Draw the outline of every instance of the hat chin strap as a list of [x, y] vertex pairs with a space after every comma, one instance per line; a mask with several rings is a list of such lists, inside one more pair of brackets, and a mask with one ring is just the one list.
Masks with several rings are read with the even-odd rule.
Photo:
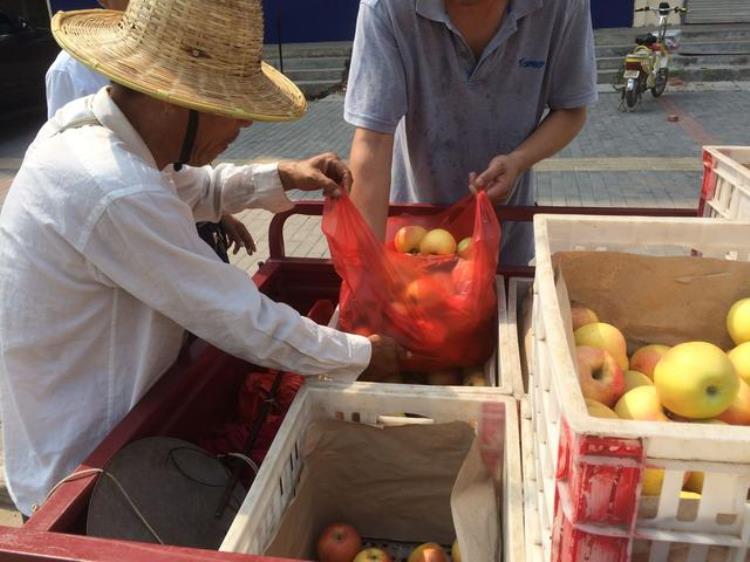
[[190, 109], [188, 117], [188, 121], [179, 159], [174, 165], [175, 171], [180, 171], [184, 165], [188, 162], [194, 147], [194, 143], [199, 123], [199, 113], [195, 110]]

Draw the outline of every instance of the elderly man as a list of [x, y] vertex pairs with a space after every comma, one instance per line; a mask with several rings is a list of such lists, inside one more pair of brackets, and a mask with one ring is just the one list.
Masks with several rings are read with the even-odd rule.
[[[356, 127], [350, 159], [354, 180], [352, 198], [377, 234], [383, 235], [389, 201], [451, 204], [467, 194], [468, 188], [485, 189], [495, 204], [532, 205], [536, 202], [530, 167], [565, 147], [580, 131], [586, 119], [586, 107], [597, 99], [594, 49], [588, 0], [361, 0], [345, 105], [345, 119]], [[505, 223], [501, 261], [524, 264], [534, 255], [530, 225]]]
[[221, 262], [195, 232], [194, 220], [217, 220], [221, 214], [256, 206], [278, 212], [292, 207], [284, 192], [289, 189], [322, 190], [331, 195], [351, 184], [350, 172], [334, 154], [323, 154], [307, 161], [245, 166], [207, 166], [254, 120], [282, 121], [301, 117], [307, 104], [298, 89], [276, 70], [260, 62], [263, 31], [260, 0], [132, 0], [125, 13], [105, 10], [59, 13], [52, 20], [53, 33], [63, 48], [110, 79], [113, 85], [64, 106], [44, 125], [29, 149], [0, 213], [0, 401], [9, 491], [21, 513], [29, 516], [55, 483], [70, 473], [174, 362], [187, 329], [224, 350], [259, 365], [351, 381], [365, 371], [376, 377], [396, 371], [402, 351], [390, 338], [353, 336], [320, 326], [260, 294], [244, 272]]
[[[58, 110], [71, 101], [97, 92], [101, 88], [109, 84], [109, 78], [91, 69], [74, 58], [67, 51], [62, 50], [48, 70], [45, 78], [48, 118], [51, 119]], [[228, 252], [234, 247], [235, 256], [243, 246], [250, 255], [257, 249], [251, 235], [243, 223], [229, 214], [224, 214], [219, 223], [203, 222], [198, 224], [198, 230], [202, 239], [211, 246], [224, 261], [229, 262]], [[123, 11], [127, 8], [128, 0], [99, 0], [99, 4], [104, 8]]]

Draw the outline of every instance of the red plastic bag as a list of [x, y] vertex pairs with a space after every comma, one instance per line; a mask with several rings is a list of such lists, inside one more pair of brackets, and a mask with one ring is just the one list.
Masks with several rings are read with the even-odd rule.
[[[492, 205], [484, 192], [463, 199], [441, 213], [427, 216], [400, 216], [389, 219], [385, 245], [378, 240], [348, 196], [325, 201], [322, 228], [327, 238], [335, 268], [343, 281], [340, 297], [340, 329], [364, 335], [383, 334], [394, 338], [414, 355], [401, 368], [405, 370], [423, 372], [447, 368], [480, 365], [491, 355], [496, 343], [496, 304], [495, 279], [500, 243], [500, 227]], [[469, 236], [473, 240], [469, 259], [458, 258], [456, 254], [445, 256], [429, 256], [405, 254], [397, 251], [392, 239], [400, 227], [417, 224], [427, 229], [441, 228], [449, 231], [457, 242]]]

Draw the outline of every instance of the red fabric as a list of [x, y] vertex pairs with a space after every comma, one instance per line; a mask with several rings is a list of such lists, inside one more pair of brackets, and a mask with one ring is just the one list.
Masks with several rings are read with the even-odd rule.
[[[202, 439], [199, 445], [206, 450], [215, 454], [223, 454], [231, 452], [242, 452], [264, 399], [269, 395], [276, 372], [259, 371], [248, 374], [238, 395], [237, 414], [235, 420], [224, 424], [212, 431]], [[281, 373], [282, 379], [276, 395], [276, 404], [271, 408], [252, 449], [248, 456], [259, 466], [262, 462], [294, 398], [304, 381], [302, 376], [290, 373]]]
[[[413, 358], [402, 365], [404, 370], [423, 371], [481, 364], [492, 354], [496, 340], [495, 320], [496, 312], [495, 275], [500, 245], [500, 226], [486, 192], [466, 197], [441, 213], [416, 217], [399, 216], [389, 220], [386, 244], [379, 242], [348, 196], [325, 202], [322, 229], [328, 240], [334, 265], [343, 282], [340, 297], [340, 328], [365, 335], [377, 333], [391, 336], [413, 353]], [[457, 242], [467, 237], [472, 237], [472, 253], [469, 259], [460, 259], [456, 256], [426, 256], [403, 254], [394, 248], [393, 239], [397, 230], [405, 225], [420, 225], [428, 229], [442, 228], [451, 232]]]

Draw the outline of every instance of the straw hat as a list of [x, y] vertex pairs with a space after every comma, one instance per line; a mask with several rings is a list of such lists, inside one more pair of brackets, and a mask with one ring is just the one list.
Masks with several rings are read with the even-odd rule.
[[204, 112], [242, 119], [269, 121], [293, 120], [302, 116], [307, 108], [304, 96], [290, 80], [268, 64], [261, 62], [263, 42], [263, 14], [260, 0], [131, 0], [125, 12], [106, 10], [86, 10], [56, 13], [52, 21], [52, 32], [59, 44], [74, 57], [117, 83], [170, 103]]

